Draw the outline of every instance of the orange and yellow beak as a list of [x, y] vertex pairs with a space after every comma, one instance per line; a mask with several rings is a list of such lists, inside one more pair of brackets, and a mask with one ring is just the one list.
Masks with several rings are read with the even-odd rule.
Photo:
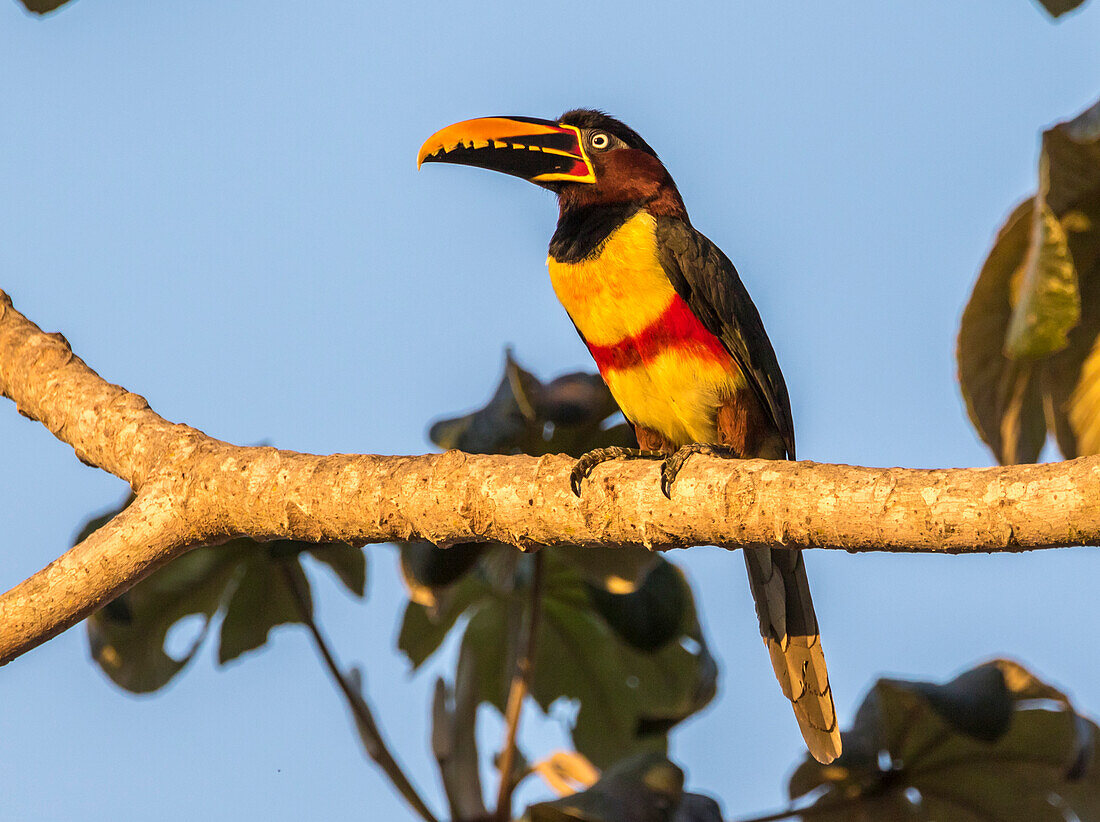
[[577, 127], [539, 119], [520, 117], [487, 117], [460, 122], [438, 131], [423, 144], [418, 154], [418, 168], [425, 162], [455, 163], [485, 168], [520, 177], [536, 184], [568, 182], [575, 183], [595, 183], [595, 175], [592, 165], [583, 148], [580, 131]]

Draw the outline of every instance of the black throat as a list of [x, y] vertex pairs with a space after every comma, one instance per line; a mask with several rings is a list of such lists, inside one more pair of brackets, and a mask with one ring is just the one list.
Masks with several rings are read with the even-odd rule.
[[582, 206], [565, 210], [560, 215], [555, 232], [550, 242], [549, 253], [554, 260], [561, 263], [576, 263], [597, 256], [601, 247], [611, 234], [628, 220], [640, 209], [636, 204], [602, 204]]

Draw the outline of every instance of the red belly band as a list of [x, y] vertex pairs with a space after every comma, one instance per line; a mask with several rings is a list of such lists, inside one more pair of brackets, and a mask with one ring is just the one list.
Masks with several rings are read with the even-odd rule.
[[715, 361], [729, 361], [731, 357], [721, 341], [707, 330], [682, 298], [676, 294], [665, 310], [655, 321], [638, 333], [609, 345], [597, 345], [586, 341], [587, 346], [600, 371], [628, 369], [644, 364], [664, 352], [673, 349], [691, 349], [696, 356]]

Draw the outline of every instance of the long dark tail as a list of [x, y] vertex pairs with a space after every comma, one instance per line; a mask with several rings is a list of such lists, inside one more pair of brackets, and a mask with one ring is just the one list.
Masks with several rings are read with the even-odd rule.
[[841, 739], [823, 651], [801, 551], [788, 549], [746, 548], [744, 552], [752, 593], [760, 623], [761, 633], [768, 650], [775, 673], [785, 695], [791, 702], [806, 745], [815, 759], [827, 765], [841, 753]]

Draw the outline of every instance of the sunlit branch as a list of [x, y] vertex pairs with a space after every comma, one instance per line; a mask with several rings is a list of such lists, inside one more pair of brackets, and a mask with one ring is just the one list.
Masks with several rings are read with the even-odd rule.
[[46, 334], [14, 309], [0, 290], [0, 392], [76, 451], [78, 458], [127, 480], [138, 494], [136, 505], [51, 564], [0, 597], [0, 663], [5, 663], [79, 621], [160, 565], [197, 545], [214, 544], [236, 536], [364, 543], [420, 539], [440, 544], [489, 539], [525, 547], [561, 544], [614, 546], [643, 545], [656, 550], [711, 544], [734, 549], [745, 545], [936, 553], [987, 552], [1100, 544], [1100, 458], [1001, 468], [924, 470], [695, 457], [684, 467], [670, 502], [660, 492], [655, 463], [611, 462], [596, 469], [579, 500], [569, 491], [570, 458], [477, 456], [455, 452], [427, 456], [316, 455], [228, 444], [157, 416], [143, 399], [103, 380], [72, 353], [63, 336]]

